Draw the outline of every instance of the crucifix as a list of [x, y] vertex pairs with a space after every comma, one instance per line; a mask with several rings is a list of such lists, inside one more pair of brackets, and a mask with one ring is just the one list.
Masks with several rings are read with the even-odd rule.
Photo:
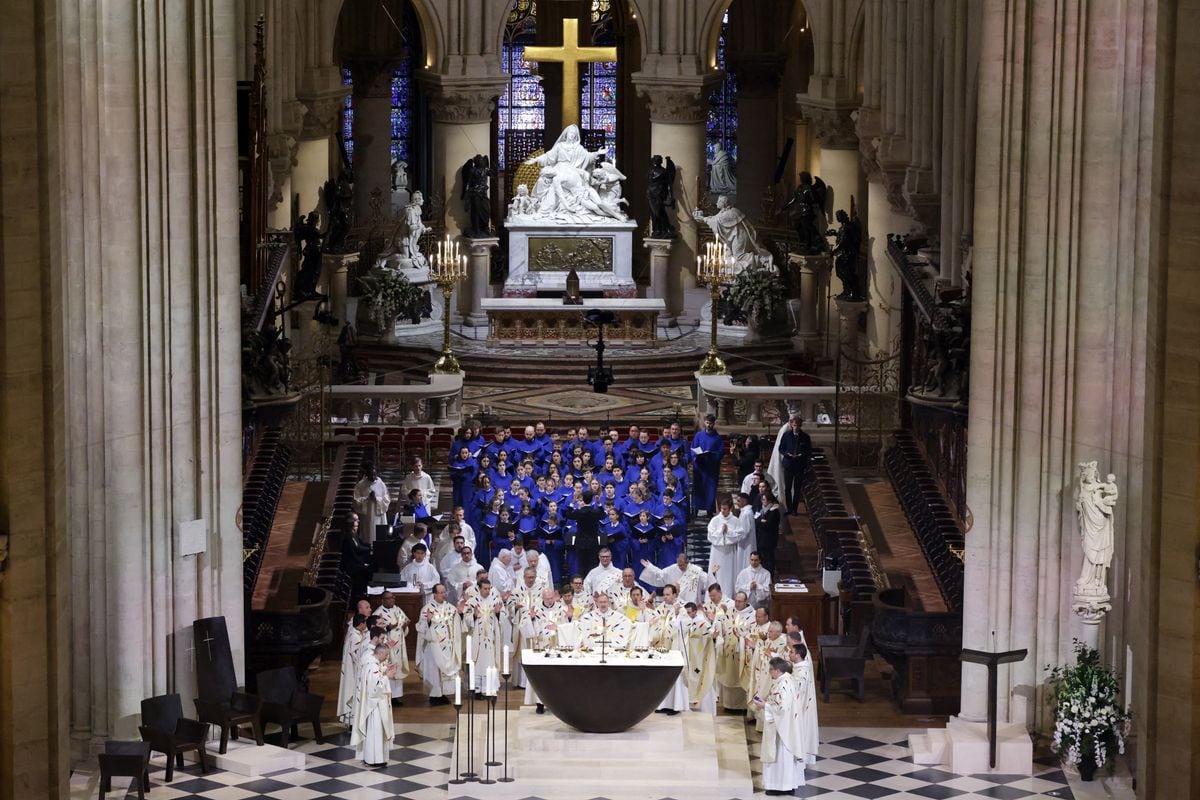
[[212, 662], [211, 642], [215, 639], [209, 635], [207, 637], [201, 640], [206, 644], [209, 662]]
[[526, 46], [523, 57], [529, 62], [546, 63], [561, 63], [563, 67], [563, 78], [561, 102], [562, 122], [563, 129], [573, 124], [579, 125], [581, 120], [580, 105], [579, 65], [583, 63], [612, 62], [617, 60], [617, 47], [579, 46], [578, 19], [565, 17], [562, 21], [563, 44], [559, 47], [539, 46]]

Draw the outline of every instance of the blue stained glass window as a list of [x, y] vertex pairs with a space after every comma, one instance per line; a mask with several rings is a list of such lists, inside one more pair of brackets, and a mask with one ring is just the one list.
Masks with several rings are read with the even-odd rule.
[[510, 76], [509, 86], [498, 101], [498, 164], [502, 170], [505, 164], [505, 139], [507, 130], [537, 130], [545, 127], [545, 100], [544, 91], [530, 64], [524, 57], [525, 46], [534, 43], [536, 32], [536, 0], [517, 0], [509, 12], [502, 49], [502, 67]]
[[354, 146], [353, 131], [354, 110], [353, 105], [353, 94], [352, 90], [353, 82], [350, 70], [342, 68], [342, 80], [348, 91], [342, 114], [342, 136], [345, 146], [347, 157], [351, 159], [352, 164]]
[[[615, 159], [617, 112], [618, 78], [618, 62], [586, 63], [581, 84], [580, 106], [582, 127], [586, 129], [604, 130], [605, 134], [605, 146], [610, 159]], [[592, 0], [591, 17], [592, 44], [600, 46], [612, 46], [616, 44], [614, 29], [613, 11], [609, 0]]]
[[411, 48], [409, 49], [399, 68], [394, 71], [392, 81], [391, 122], [391, 161], [399, 159], [412, 166], [413, 138], [414, 133], [412, 124], [414, 112], [413, 61]]
[[[719, 143], [732, 157], [737, 158], [737, 85], [735, 76], [726, 71], [720, 85], [709, 95], [709, 112], [707, 126], [707, 152], [710, 160], [714, 157], [716, 147]], [[729, 15], [727, 10], [723, 18], [718, 40], [717, 53], [717, 67], [722, 70], [726, 70], [726, 46], [729, 23]]]

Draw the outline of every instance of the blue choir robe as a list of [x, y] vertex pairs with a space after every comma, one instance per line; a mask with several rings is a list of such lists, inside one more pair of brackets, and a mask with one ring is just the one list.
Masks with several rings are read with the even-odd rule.
[[630, 544], [629, 530], [624, 520], [620, 519], [615, 523], [606, 518], [600, 525], [600, 530], [608, 539], [608, 545], [613, 555], [613, 564], [619, 568], [630, 566], [629, 559], [631, 542]]
[[518, 492], [505, 491], [503, 503], [510, 509], [510, 516], [513, 520], [519, 515], [523, 501]]
[[517, 519], [517, 528], [522, 540], [524, 546], [528, 546], [528, 543], [536, 539], [540, 521], [538, 517], [531, 513], [529, 514], [521, 514]]
[[457, 458], [451, 460], [448, 464], [452, 483], [452, 501], [454, 506], [466, 506], [473, 493], [472, 486], [478, 470], [476, 458], [469, 457], [464, 460]]
[[476, 489], [469, 504], [463, 507], [468, 522], [475, 530], [490, 510], [491, 502], [497, 491], [494, 487], [486, 489]]
[[680, 454], [681, 460], [684, 464], [690, 463], [693, 454], [690, 452], [688, 440], [682, 436], [676, 439], [663, 435], [656, 444], [661, 445], [661, 442], [666, 441], [670, 447], [670, 452]]
[[650, 509], [650, 502], [640, 502], [636, 501], [631, 497], [627, 497], [620, 509], [622, 516], [631, 527], [635, 524], [641, 511]]
[[683, 524], [687, 523], [687, 509], [677, 501], [673, 499], [668, 503], [666, 497], [658, 499], [651, 516], [657, 521], [663, 519], [667, 509], [673, 510], [676, 520]]
[[548, 559], [554, 582], [556, 586], [562, 584], [562, 576], [565, 527], [561, 523], [542, 523], [537, 530], [537, 541], [540, 552]]
[[520, 486], [529, 492], [532, 499], [534, 493], [537, 488], [535, 478], [528, 475], [526, 477], [520, 480]]
[[486, 445], [483, 452], [487, 453], [494, 463], [498, 461], [500, 452], [504, 452], [508, 454], [508, 460], [512, 464], [512, 454], [511, 439], [507, 439], [503, 441], [494, 441]]
[[[715, 432], [711, 433], [701, 430], [695, 434], [691, 442], [694, 459], [693, 470], [693, 496], [694, 508], [698, 511], [704, 510], [710, 515], [715, 513], [715, 502], [721, 462], [726, 447], [720, 435]], [[702, 451], [698, 455], [693, 451], [698, 448]]]
[[514, 459], [518, 462], [526, 460], [531, 460], [535, 462], [535, 466], [540, 462], [544, 462], [542, 451], [536, 440], [531, 441], [522, 438], [509, 440], [512, 442], [510, 450], [510, 460]]
[[[630, 558], [636, 573], [641, 574], [641, 561], [645, 559], [656, 565], [659, 536], [658, 528], [652, 522], [644, 523], [636, 522], [629, 526], [631, 540], [630, 551]], [[654, 587], [642, 586], [648, 591], [654, 591]]]
[[553, 450], [553, 445], [552, 438], [549, 433], [544, 433], [539, 436], [536, 435], [534, 440], [540, 453], [539, 460], [544, 463], [548, 463], [551, 457]]
[[595, 476], [599, 481], [602, 487], [609, 482], [617, 483], [616, 482], [615, 478], [611, 472], [601, 470], [601, 471], [595, 474]]
[[[481, 516], [479, 526], [475, 528], [477, 543], [477, 550], [485, 550], [490, 551], [490, 545], [495, 537], [496, 528], [499, 522], [499, 515], [489, 510], [485, 514]], [[477, 557], [477, 560], [483, 561]]]
[[658, 523], [657, 530], [659, 535], [657, 559], [654, 563], [660, 568], [665, 568], [675, 563], [678, 556], [685, 546], [686, 528], [682, 520], [676, 519], [672, 525], [668, 526], [664, 520]]
[[493, 558], [498, 557], [500, 550], [505, 549], [511, 549], [514, 541], [516, 541], [518, 534], [516, 527], [510, 519], [510, 521], [498, 520], [492, 537], [492, 548], [491, 552]]
[[489, 468], [489, 476], [493, 487], [504, 490], [508, 489], [514, 476], [511, 470], [505, 464], [502, 468], [493, 461], [493, 466]]
[[617, 463], [624, 467], [632, 461], [632, 454], [637, 445], [636, 440], [631, 439], [627, 439], [619, 443], [614, 446], [614, 452], [617, 458]]
[[644, 444], [639, 441], [629, 455], [632, 455], [634, 451], [639, 451], [646, 455], [647, 459], [652, 458], [658, 451], [658, 446], [657, 442], [652, 442], [648, 441]]

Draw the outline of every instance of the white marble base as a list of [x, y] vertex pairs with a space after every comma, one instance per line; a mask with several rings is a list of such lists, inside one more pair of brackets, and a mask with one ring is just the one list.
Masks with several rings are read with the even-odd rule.
[[[734, 339], [745, 339], [748, 333], [748, 326], [734, 326], [726, 325], [719, 321], [718, 324], [718, 336]], [[712, 310], [712, 302], [710, 301], [701, 307], [699, 323], [700, 329], [706, 331], [711, 324]]]
[[1033, 775], [1033, 742], [1024, 725], [1017, 723], [1000, 723], [997, 727], [997, 746], [996, 767], [991, 769], [987, 724], [983, 722], [970, 722], [958, 717], [951, 717], [945, 729], [930, 729], [926, 733], [909, 735], [914, 764], [942, 765], [947, 771], [962, 775], [969, 775], [990, 773], [1017, 775]]
[[505, 284], [505, 294], [518, 294], [542, 291], [564, 292], [568, 270], [531, 270], [529, 264], [529, 241], [531, 237], [612, 238], [613, 271], [578, 271], [581, 291], [636, 292], [632, 271], [632, 248], [633, 232], [639, 227], [635, 221], [613, 222], [604, 224], [583, 226], [562, 226], [520, 222], [505, 222], [509, 237], [509, 274]]
[[[633, 800], [683, 796], [693, 800], [717, 800], [754, 796], [743, 719], [735, 717], [718, 717], [694, 712], [671, 716], [654, 714], [630, 730], [615, 734], [590, 734], [577, 731], [550, 714], [536, 715], [532, 707], [523, 707], [518, 714], [510, 709], [509, 723], [511, 783], [449, 785], [449, 798], [473, 797], [488, 800], [515, 800], [532, 796], [569, 800], [585, 800], [600, 796]], [[502, 774], [502, 768], [493, 768], [489, 776], [493, 780]], [[481, 716], [476, 719], [476, 736], [478, 740]], [[477, 763], [483, 746], [480, 742], [476, 751]]]
[[[285, 770], [298, 770], [306, 768], [306, 758], [303, 753], [268, 744], [258, 747], [252, 739], [229, 740], [227, 750], [224, 755], [218, 753], [219, 742], [210, 742], [207, 750], [211, 765], [215, 763], [217, 769], [249, 777], [256, 777]], [[196, 753], [191, 753], [184, 757], [190, 763], [195, 763]]]

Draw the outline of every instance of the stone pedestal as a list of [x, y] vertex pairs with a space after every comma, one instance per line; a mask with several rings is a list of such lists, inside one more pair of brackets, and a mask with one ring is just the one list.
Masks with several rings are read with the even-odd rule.
[[573, 265], [579, 275], [581, 291], [603, 292], [606, 297], [633, 297], [637, 293], [632, 274], [632, 236], [638, 225], [635, 221], [614, 222], [574, 226], [521, 222], [509, 222], [504, 225], [509, 230], [509, 272], [504, 291], [505, 296], [530, 297], [540, 292], [563, 292], [568, 272]]
[[353, 321], [350, 317], [346, 303], [348, 295], [348, 275], [350, 267], [359, 260], [359, 252], [339, 254], [323, 254], [322, 259], [322, 271], [317, 290], [329, 296], [329, 312], [340, 319]]
[[800, 292], [800, 313], [796, 323], [796, 331], [795, 340], [805, 352], [816, 352], [820, 347], [820, 343], [824, 338], [828, 322], [828, 307], [825, 301], [832, 267], [832, 258], [828, 255], [819, 255], [813, 256], [793, 254], [789, 256], [789, 265], [799, 274]]
[[869, 305], [867, 301], [857, 301], [837, 299], [835, 301], [839, 317], [839, 341], [842, 354], [856, 356], [860, 355], [862, 349], [860, 345], [860, 328]]
[[465, 248], [468, 256], [467, 276], [459, 288], [459, 310], [466, 324], [473, 326], [487, 325], [488, 319], [480, 304], [488, 293], [491, 258], [491, 252], [499, 246], [499, 239], [495, 237], [469, 239], [464, 237], [460, 240]]
[[646, 296], [663, 299], [666, 309], [661, 318], [661, 323], [668, 327], [676, 327], [678, 323], [678, 315], [681, 309], [682, 303], [675, 303], [676, 299], [681, 299], [677, 278], [672, 273], [670, 262], [672, 246], [677, 239], [667, 239], [645, 238], [642, 245], [649, 251], [650, 261], [650, 287]]

